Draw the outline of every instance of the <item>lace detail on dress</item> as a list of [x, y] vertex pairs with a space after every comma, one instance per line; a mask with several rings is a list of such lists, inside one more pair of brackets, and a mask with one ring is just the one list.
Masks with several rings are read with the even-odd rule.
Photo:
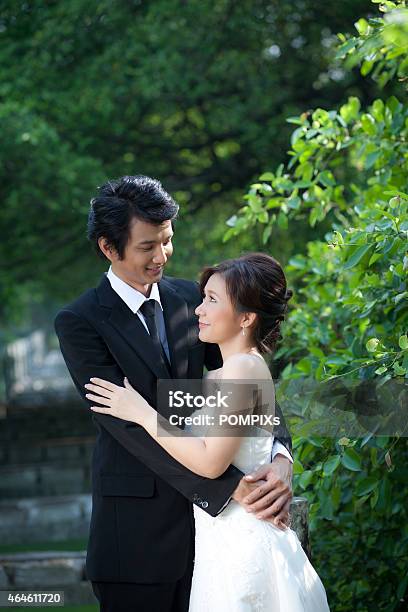
[[[295, 532], [291, 530], [282, 531], [266, 521], [261, 521], [232, 500], [219, 516], [211, 517], [198, 506], [194, 506], [196, 529], [196, 552], [189, 612], [325, 612], [329, 611], [324, 587], [304, 552]], [[273, 436], [267, 432], [254, 428], [252, 437], [245, 437], [232, 463], [246, 473], [270, 461], [273, 442]]]

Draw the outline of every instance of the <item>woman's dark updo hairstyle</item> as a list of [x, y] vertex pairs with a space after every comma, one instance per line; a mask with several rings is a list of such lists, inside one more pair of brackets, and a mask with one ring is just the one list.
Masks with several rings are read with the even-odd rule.
[[293, 294], [292, 290], [287, 289], [286, 279], [280, 263], [272, 257], [262, 253], [249, 253], [237, 258], [224, 261], [217, 265], [205, 268], [201, 274], [200, 281], [200, 289], [203, 296], [205, 287], [210, 277], [216, 273], [220, 274], [225, 281], [227, 293], [235, 309], [240, 313], [251, 312], [258, 314], [253, 331], [257, 349], [262, 353], [268, 353], [273, 351], [277, 342], [281, 337], [280, 326], [287, 311], [287, 303]]

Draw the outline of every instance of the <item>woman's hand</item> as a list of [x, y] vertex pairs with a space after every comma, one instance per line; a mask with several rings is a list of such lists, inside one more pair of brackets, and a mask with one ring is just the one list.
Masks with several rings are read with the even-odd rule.
[[86, 394], [87, 399], [94, 401], [103, 406], [92, 406], [91, 410], [104, 414], [108, 414], [117, 418], [137, 423], [143, 426], [145, 420], [155, 412], [142, 396], [131, 386], [127, 378], [124, 379], [124, 388], [105, 380], [97, 378], [91, 378], [89, 383], [85, 385], [86, 390], [93, 392]]

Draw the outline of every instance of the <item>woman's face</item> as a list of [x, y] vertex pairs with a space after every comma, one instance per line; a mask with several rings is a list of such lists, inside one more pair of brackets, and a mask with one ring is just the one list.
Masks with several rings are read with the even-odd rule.
[[204, 289], [205, 296], [201, 305], [196, 308], [195, 313], [199, 318], [199, 337], [201, 341], [211, 343], [219, 344], [231, 339], [241, 333], [241, 320], [243, 315], [236, 312], [227, 294], [225, 282], [222, 276], [218, 273], [214, 273], [209, 279]]

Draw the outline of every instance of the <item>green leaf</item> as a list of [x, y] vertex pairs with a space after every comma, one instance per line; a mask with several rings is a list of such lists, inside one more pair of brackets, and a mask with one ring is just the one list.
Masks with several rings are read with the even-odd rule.
[[269, 219], [269, 218], [268, 214], [266, 210], [264, 210], [258, 214], [257, 217], [258, 222], [262, 223], [260, 224], [264, 224], [268, 223]]
[[381, 375], [385, 373], [387, 371], [387, 367], [383, 365], [375, 370], [375, 372], [377, 375]]
[[226, 221], [226, 225], [227, 225], [230, 227], [235, 227], [236, 223], [238, 219], [237, 215], [233, 215]]
[[370, 499], [370, 505], [373, 510], [378, 502], [379, 496], [379, 490], [380, 489], [376, 488], [373, 493], [373, 494]]
[[320, 508], [320, 512], [323, 517], [327, 520], [332, 520], [333, 518], [333, 505], [331, 496], [327, 495], [321, 501]]
[[396, 196], [394, 196], [389, 200], [389, 204], [390, 208], [395, 208], [399, 206], [401, 202], [401, 201], [400, 197]]
[[357, 248], [351, 256], [345, 263], [343, 267], [344, 271], [350, 269], [357, 265], [366, 254], [372, 249], [374, 245], [369, 243]]
[[279, 213], [277, 219], [277, 224], [280, 229], [286, 230], [288, 227], [288, 220], [286, 214], [285, 215], [282, 211], [280, 212]]
[[380, 481], [377, 477], [372, 475], [358, 482], [357, 486], [355, 491], [357, 496], [362, 496], [372, 492], [376, 488], [378, 487]]
[[392, 367], [393, 371], [395, 376], [403, 376], [407, 373], [407, 369], [406, 368], [401, 366], [397, 363], [394, 363]]
[[331, 496], [334, 508], [337, 509], [339, 506], [341, 498], [341, 488], [338, 486], [334, 486], [331, 490]]
[[361, 122], [362, 128], [367, 135], [371, 136], [375, 136], [377, 132], [375, 121], [374, 117], [368, 113], [366, 113], [361, 116]]
[[222, 241], [224, 243], [228, 241], [235, 235], [235, 231], [234, 228], [230, 228], [223, 236]]
[[264, 243], [265, 245], [268, 241], [271, 235], [272, 231], [272, 225], [268, 225], [264, 230], [262, 236], [263, 245]]
[[383, 254], [381, 253], [373, 253], [368, 263], [368, 266], [370, 266], [377, 261], [382, 258], [383, 258]]
[[399, 347], [403, 350], [407, 350], [408, 348], [408, 335], [406, 334], [405, 334], [399, 337]]
[[301, 180], [294, 183], [293, 186], [294, 189], [299, 188], [307, 188], [313, 185], [312, 181], [302, 180]]
[[343, 119], [348, 123], [353, 120], [357, 119], [361, 104], [360, 105], [360, 100], [356, 97], [350, 97], [347, 103], [340, 108], [340, 114]]
[[320, 183], [327, 187], [331, 187], [336, 185], [333, 175], [330, 171], [324, 171], [320, 173], [319, 173], [316, 180]]
[[380, 485], [379, 492], [379, 497], [377, 507], [380, 511], [384, 511], [390, 507], [391, 501], [391, 487], [390, 482], [388, 478], [383, 478]]
[[304, 128], [302, 127], [300, 127], [295, 130], [294, 131], [291, 136], [291, 142], [292, 148], [296, 143], [304, 134]]
[[360, 511], [359, 510], [369, 498], [369, 495], [366, 495], [354, 500], [354, 511], [356, 512]]
[[302, 463], [297, 459], [295, 459], [293, 465], [293, 474], [301, 474], [305, 471], [304, 470]]
[[299, 361], [295, 364], [296, 369], [301, 371], [309, 375], [312, 371], [312, 364], [310, 359], [308, 358], [304, 358]]
[[300, 476], [298, 482], [302, 489], [306, 489], [309, 484], [313, 481], [314, 476], [314, 472], [310, 470], [305, 470]]
[[367, 155], [364, 165], [365, 169], [369, 169], [374, 165], [378, 158], [382, 155], [382, 151], [381, 150], [377, 150], [372, 152]]
[[397, 190], [398, 189], [393, 189], [390, 191], [384, 191], [384, 195], [400, 196], [402, 198], [408, 200], [408, 194], [405, 193]]
[[354, 38], [350, 39], [339, 47], [336, 56], [336, 58], [341, 58], [345, 56], [348, 53], [356, 48], [356, 40], [357, 39]]
[[356, 22], [355, 21], [354, 25], [360, 35], [366, 35], [369, 28], [369, 25], [365, 18], [361, 18]]
[[386, 107], [390, 110], [393, 115], [401, 108], [401, 104], [398, 99], [394, 96], [390, 96], [387, 100], [386, 103]]
[[327, 461], [324, 462], [323, 467], [323, 473], [326, 477], [330, 475], [337, 469], [340, 464], [341, 459], [339, 455], [335, 455], [337, 456], [330, 457]]
[[341, 459], [342, 464], [348, 469], [352, 471], [361, 471], [361, 459], [358, 453], [357, 453], [353, 447], [349, 447], [345, 449], [345, 450], [343, 455]]
[[[308, 439], [310, 443], [319, 448], [323, 448], [323, 444], [321, 438], [313, 436], [309, 436]], [[315, 469], [321, 469], [321, 468], [317, 466], [320, 464], [316, 464]], [[317, 422], [316, 425], [318, 424]]]
[[367, 443], [373, 436], [375, 434], [372, 432], [368, 432], [364, 437], [361, 442], [360, 448], [363, 448]]
[[374, 117], [377, 122], [383, 121], [384, 117], [384, 104], [382, 100], [380, 99], [376, 99], [373, 103], [371, 109], [371, 113]]
[[303, 177], [301, 178], [309, 182], [312, 178], [313, 174], [313, 166], [310, 162], [306, 161], [298, 166], [295, 172], [295, 176], [298, 177]]
[[408, 572], [400, 581], [397, 588], [397, 594], [396, 592], [397, 598], [401, 601], [403, 601], [408, 585]]
[[376, 351], [379, 344], [380, 344], [380, 340], [377, 338], [372, 338], [368, 340], [366, 344], [366, 348], [368, 352], [374, 352]]
[[361, 73], [363, 76], [367, 76], [371, 71], [374, 65], [374, 61], [364, 60], [361, 67]]
[[267, 201], [267, 206], [266, 204], [267, 209], [276, 208], [280, 208], [282, 204], [282, 200], [279, 198], [272, 198]]
[[406, 291], [404, 291], [404, 292], [395, 296], [394, 301], [395, 304], [398, 304], [400, 301], [408, 298], [408, 292]]
[[310, 353], [320, 358], [325, 358], [325, 354], [324, 353], [319, 347], [315, 347], [311, 346], [309, 350], [310, 350]]
[[304, 120], [303, 120], [299, 117], [294, 116], [286, 118], [286, 122], [293, 124], [299, 125], [303, 125], [304, 124]]
[[301, 199], [297, 196], [291, 196], [290, 198], [286, 200], [287, 207], [297, 211], [300, 207], [301, 205]]

